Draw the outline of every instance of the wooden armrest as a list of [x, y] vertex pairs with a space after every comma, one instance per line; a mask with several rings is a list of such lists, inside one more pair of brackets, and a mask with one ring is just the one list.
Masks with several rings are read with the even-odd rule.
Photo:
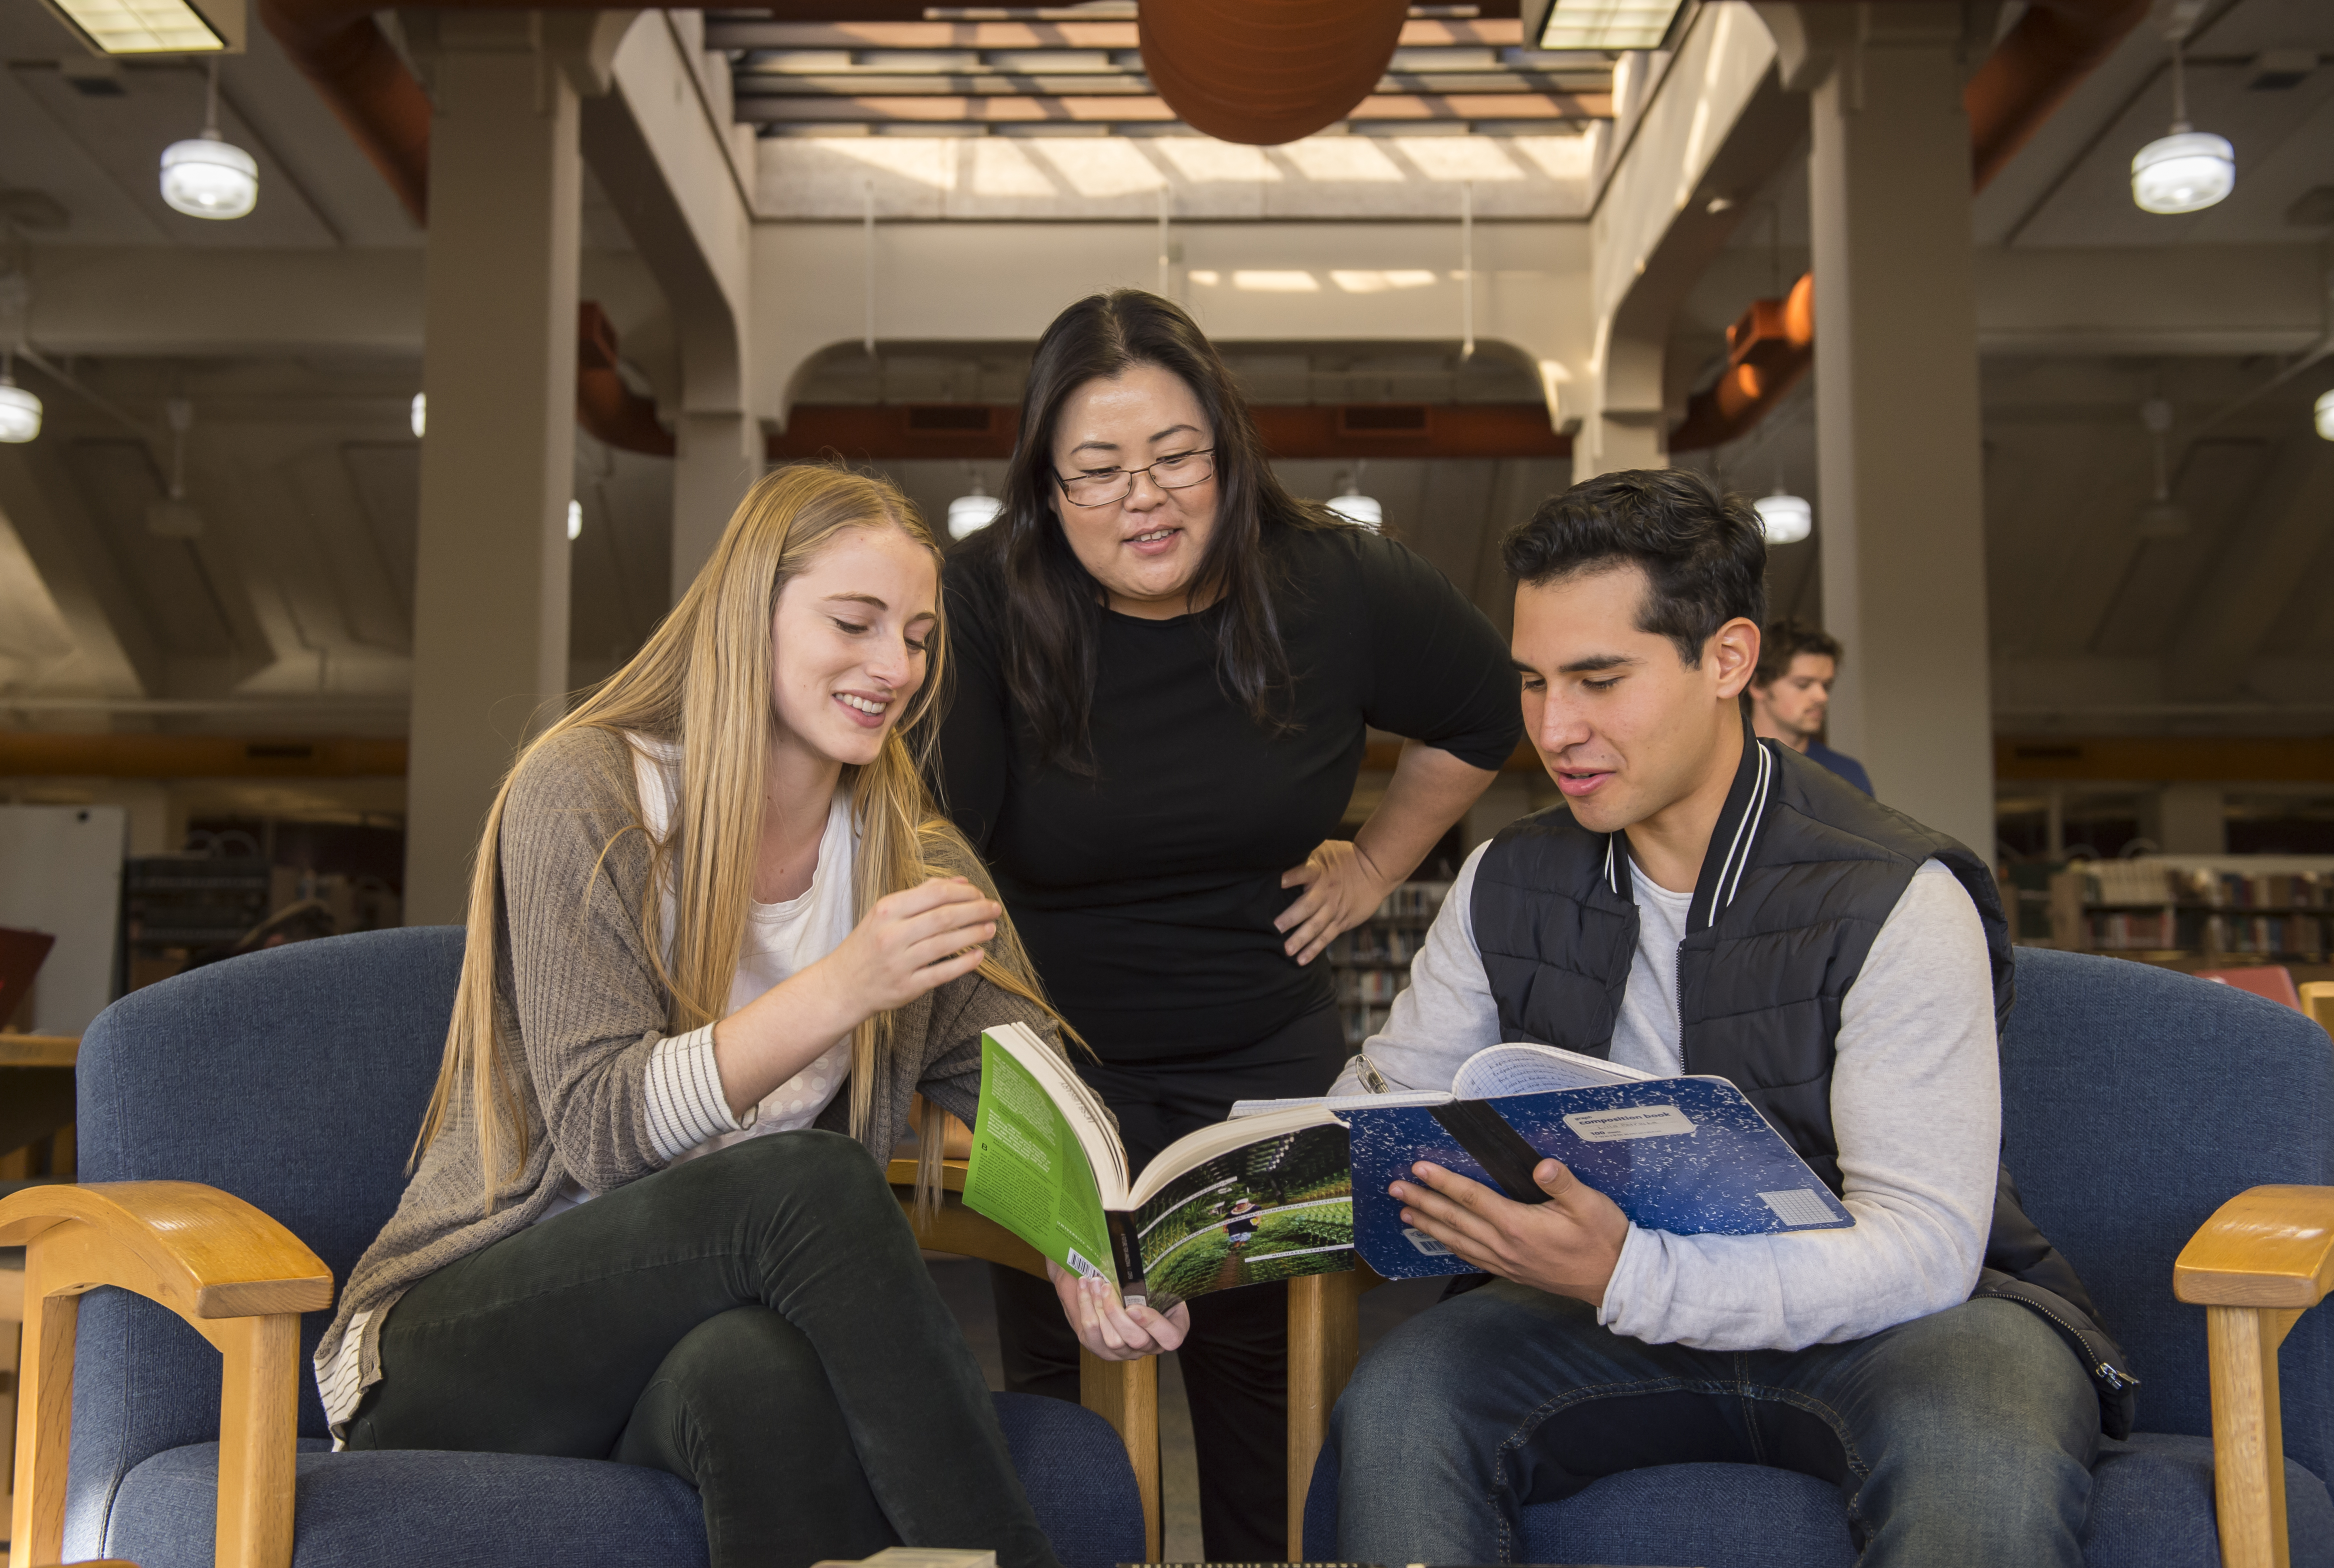
[[43, 1269], [44, 1294], [76, 1294], [100, 1284], [121, 1286], [167, 1306], [185, 1318], [212, 1320], [322, 1310], [333, 1302], [332, 1275], [309, 1248], [264, 1211], [217, 1188], [191, 1182], [159, 1181], [36, 1187], [0, 1199], [0, 1246], [27, 1246], [61, 1227], [76, 1226], [73, 1274], [90, 1273], [85, 1280]]
[[2334, 1286], [2334, 1187], [2265, 1186], [2250, 1189], [2223, 1204], [2193, 1236], [2175, 1261], [2174, 1284], [2176, 1299], [2191, 1303], [2233, 1307], [2303, 1309], [2316, 1305]]
[[117, 1286], [154, 1301], [177, 1313], [222, 1352], [222, 1398], [215, 1562], [222, 1568], [288, 1568], [291, 1554], [300, 1313], [332, 1304], [333, 1277], [319, 1259], [282, 1225], [246, 1202], [212, 1188], [186, 1181], [33, 1187], [0, 1200], [0, 1245], [24, 1245], [26, 1256], [11, 1561], [18, 1564], [57, 1562], [61, 1555], [78, 1296], [100, 1285]]
[[2311, 1019], [2334, 1034], [2334, 982], [2318, 981], [2303, 983], [2298, 988], [2301, 1009]]
[[[945, 1192], [962, 1193], [969, 1162], [964, 1160], [944, 1159], [940, 1165], [941, 1187]], [[887, 1174], [890, 1184], [896, 1188], [912, 1188], [917, 1176], [918, 1163], [914, 1159], [894, 1159], [889, 1161]]]

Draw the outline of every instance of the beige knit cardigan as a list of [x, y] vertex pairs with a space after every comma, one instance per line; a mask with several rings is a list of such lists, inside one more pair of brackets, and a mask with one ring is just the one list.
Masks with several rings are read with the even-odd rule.
[[[314, 1358], [321, 1377], [337, 1365], [352, 1318], [366, 1313], [359, 1358], [362, 1389], [380, 1381], [379, 1334], [389, 1307], [410, 1287], [439, 1269], [520, 1231], [545, 1214], [569, 1178], [601, 1194], [651, 1174], [664, 1165], [651, 1140], [645, 1106], [650, 1053], [665, 1035], [668, 1005], [639, 926], [651, 863], [645, 834], [623, 831], [641, 822], [629, 745], [617, 733], [587, 727], [561, 735], [530, 758], [513, 784], [499, 840], [501, 883], [496, 998], [503, 1039], [521, 1044], [511, 1063], [527, 1138], [525, 1166], [499, 1185], [491, 1213], [482, 1213], [479, 1145], [467, 1095], [456, 1097], [457, 1114], [427, 1150], [393, 1216], [355, 1265]], [[910, 1097], [918, 1091], [969, 1124], [978, 1096], [981, 1030], [1012, 1021], [1028, 1022], [1059, 1047], [1054, 1032], [1028, 1003], [973, 975], [946, 985], [899, 1010], [861, 1141], [882, 1162], [908, 1127]], [[817, 1128], [848, 1132], [847, 1088], [815, 1120]], [[946, 869], [989, 887], [984, 869], [970, 863]]]

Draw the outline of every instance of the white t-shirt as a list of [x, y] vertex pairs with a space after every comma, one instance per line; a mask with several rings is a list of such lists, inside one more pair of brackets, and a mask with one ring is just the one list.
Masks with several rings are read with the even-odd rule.
[[[850, 1039], [844, 1037], [759, 1101], [754, 1115], [742, 1122], [731, 1117], [720, 1093], [710, 1025], [660, 1042], [650, 1064], [647, 1094], [651, 1139], [675, 1165], [756, 1137], [808, 1127], [841, 1091], [850, 1070]], [[796, 899], [776, 904], [753, 903], [724, 1015], [738, 1012], [779, 984], [834, 951], [855, 925], [853, 876], [856, 842], [847, 793], [838, 790], [830, 805], [810, 888]], [[680, 748], [630, 734], [644, 826], [661, 842], [670, 831], [680, 772]], [[593, 1195], [570, 1178], [542, 1218], [564, 1212]], [[662, 917], [662, 939], [670, 956], [675, 915], [668, 889]]]

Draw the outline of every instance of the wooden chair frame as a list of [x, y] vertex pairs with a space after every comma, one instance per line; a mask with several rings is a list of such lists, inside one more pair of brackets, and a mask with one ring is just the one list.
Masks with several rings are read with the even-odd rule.
[[2334, 1187], [2266, 1186], [2251, 1188], [2222, 1206], [2190, 1239], [2175, 1263], [2174, 1291], [2177, 1299], [2206, 1307], [2218, 1533], [2224, 1568], [2287, 1568], [2290, 1561], [2276, 1350], [2303, 1312], [2318, 1304], [2334, 1285]]
[[223, 1362], [216, 1559], [218, 1568], [287, 1568], [291, 1557], [301, 1313], [329, 1307], [333, 1294], [331, 1274], [303, 1243], [259, 1209], [213, 1188], [187, 1182], [130, 1182], [34, 1188], [0, 1200], [0, 1245], [27, 1248], [9, 1568], [57, 1563], [62, 1555], [78, 1296], [101, 1284], [121, 1287], [169, 1308], [222, 1352]]
[[[2290, 1568], [2276, 1350], [2300, 1314], [2334, 1290], [2334, 1188], [2264, 1185], [2229, 1200], [2194, 1233], [2175, 1261], [2173, 1285], [2176, 1299], [2206, 1307], [2217, 1524], [2223, 1568]], [[1289, 1350], [1289, 1562], [1303, 1562], [1302, 1507], [1331, 1409], [1349, 1379], [1356, 1360], [1358, 1297], [1382, 1281], [1367, 1269], [1291, 1282]]]
[[[78, 1295], [101, 1284], [120, 1287], [169, 1307], [223, 1352], [216, 1563], [221, 1568], [287, 1568], [292, 1557], [301, 1314], [330, 1307], [335, 1292], [329, 1270], [292, 1232], [251, 1204], [199, 1183], [159, 1181], [38, 1187], [0, 1200], [0, 1245], [26, 1247], [23, 1291], [24, 1352], [18, 1378], [15, 1462], [8, 1568], [58, 1563], [62, 1556]], [[1161, 1537], [1155, 1359], [1109, 1363], [1083, 1356], [1082, 1402], [1108, 1419], [1127, 1445], [1142, 1496], [1147, 1555], [1157, 1560]], [[943, 1176], [950, 1193], [933, 1221], [915, 1227], [922, 1246], [1006, 1264], [1042, 1276], [1043, 1260], [1015, 1236], [961, 1206], [962, 1164], [954, 1162]], [[888, 1175], [904, 1207], [912, 1205], [913, 1161], [893, 1161]]]
[[2298, 988], [2301, 1010], [2316, 1023], [2334, 1034], [2334, 982], [2319, 981], [2303, 983]]
[[[1162, 1500], [1156, 1357], [1111, 1362], [1080, 1349], [1080, 1403], [1107, 1419], [1124, 1442], [1135, 1476], [1143, 1515], [1147, 1561], [1158, 1562], [1162, 1546]], [[921, 1246], [930, 1250], [956, 1254], [1008, 1266], [1039, 1278], [1046, 1277], [1046, 1259], [1026, 1242], [993, 1221], [964, 1207], [960, 1197], [968, 1165], [962, 1160], [944, 1160], [941, 1169], [942, 1201], [939, 1211], [927, 1221], [917, 1222], [913, 1208], [914, 1159], [893, 1159], [887, 1173]]]

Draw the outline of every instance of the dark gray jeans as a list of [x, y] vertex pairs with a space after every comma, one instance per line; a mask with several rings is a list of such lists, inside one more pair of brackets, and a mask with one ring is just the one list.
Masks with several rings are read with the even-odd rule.
[[765, 1137], [642, 1178], [439, 1270], [396, 1302], [381, 1332], [382, 1375], [352, 1424], [349, 1447], [505, 1452], [615, 1460], [668, 1470], [699, 1490], [712, 1568], [776, 1568], [865, 1556], [890, 1545], [990, 1549], [1010, 1568], [1058, 1568], [1010, 1463], [982, 1375], [931, 1280], [882, 1172], [854, 1140], [807, 1130]]
[[1857, 1341], [1787, 1352], [1715, 1352], [1644, 1343], [1599, 1328], [1588, 1305], [1500, 1281], [1442, 1303], [1400, 1326], [1363, 1363], [1333, 1415], [1330, 1442], [1340, 1462], [1338, 1557], [1359, 1563], [1506, 1563], [1522, 1552], [1517, 1509], [1568, 1496], [1605, 1476], [1655, 1465], [1715, 1461], [1759, 1463], [1800, 1470], [1839, 1484], [1865, 1568], [2081, 1567], [2080, 1538], [2100, 1429], [2097, 1398], [2078, 1358], [2037, 1314], [2007, 1301], [1977, 1299]]

